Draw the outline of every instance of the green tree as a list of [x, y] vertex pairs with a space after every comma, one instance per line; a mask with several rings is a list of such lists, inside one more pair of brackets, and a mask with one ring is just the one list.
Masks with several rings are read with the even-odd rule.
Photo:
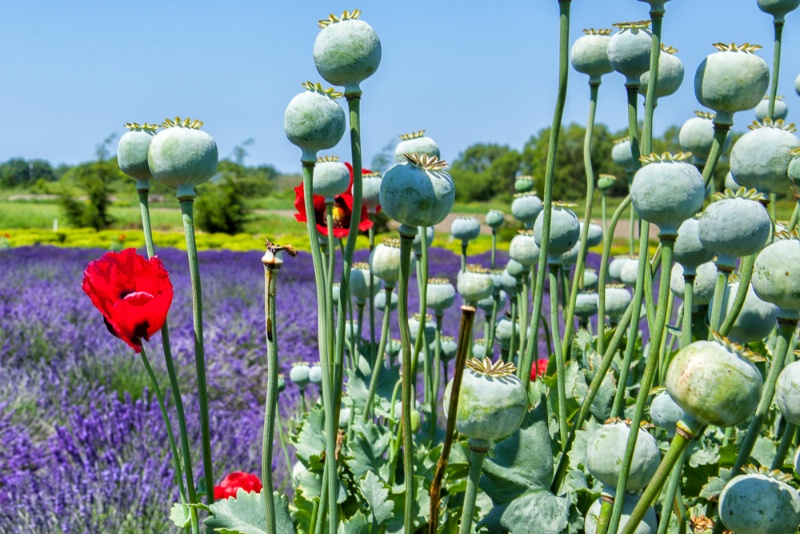
[[0, 165], [0, 186], [5, 187], [16, 187], [20, 186], [27, 187], [31, 186], [40, 180], [47, 182], [55, 181], [56, 177], [51, 166], [47, 161], [39, 159], [29, 160], [25, 160], [21, 158], [13, 158], [1, 164]]
[[64, 212], [68, 222], [74, 227], [90, 227], [98, 230], [108, 228], [115, 221], [108, 211], [111, 205], [110, 194], [110, 184], [123, 178], [115, 161], [97, 161], [78, 165], [69, 169], [62, 177], [62, 192], [59, 197], [59, 204]]
[[216, 183], [207, 183], [198, 187], [198, 195], [195, 201], [195, 222], [200, 229], [207, 232], [234, 234], [243, 232], [245, 223], [249, 220], [249, 213], [245, 205], [244, 187], [240, 181], [232, 177], [225, 175]]
[[461, 153], [453, 163], [450, 171], [456, 184], [456, 196], [459, 201], [483, 201], [502, 195], [510, 195], [513, 191], [514, 180], [520, 169], [522, 158], [520, 153], [506, 145], [480, 143], [471, 146]]

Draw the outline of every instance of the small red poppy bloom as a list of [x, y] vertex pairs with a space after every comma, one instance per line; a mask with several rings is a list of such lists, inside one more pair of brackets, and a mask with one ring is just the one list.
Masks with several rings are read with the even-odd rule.
[[[351, 193], [353, 180], [352, 169], [351, 171], [350, 184], [346, 192], [334, 197], [333, 215], [334, 231], [334, 237], [339, 238], [346, 237], [349, 233], [349, 228], [351, 220], [353, 205], [353, 197]], [[324, 198], [320, 195], [314, 195], [314, 206], [316, 227], [319, 234], [327, 237], [327, 216]], [[297, 211], [295, 215], [297, 221], [307, 223], [303, 185], [301, 184], [294, 188], [296, 196], [294, 204]], [[366, 207], [362, 204], [358, 230], [367, 231], [374, 224], [369, 220]], [[364, 172], [371, 172], [365, 169]]]
[[82, 287], [95, 306], [102, 313], [106, 326], [111, 333], [126, 342], [137, 354], [142, 351], [142, 338], [147, 340], [164, 325], [173, 296], [173, 290], [168, 273], [160, 259], [154, 257], [149, 260], [137, 254], [135, 248], [129, 248], [119, 252], [110, 252], [89, 264], [84, 272]]
[[[531, 369], [530, 380], [535, 381], [539, 377], [545, 374], [546, 372], [549, 361], [549, 359], [545, 358], [539, 358], [537, 363], [533, 365]], [[537, 372], [537, 364], [538, 366], [538, 375]]]
[[231, 497], [235, 498], [238, 490], [241, 489], [248, 492], [260, 492], [262, 489], [262, 484], [259, 478], [255, 475], [242, 472], [232, 472], [225, 477], [219, 486], [214, 486], [214, 500], [226, 499]]

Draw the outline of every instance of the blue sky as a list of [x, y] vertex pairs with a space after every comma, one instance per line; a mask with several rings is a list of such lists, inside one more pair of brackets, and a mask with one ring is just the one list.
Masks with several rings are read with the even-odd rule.
[[[186, 0], [121, 2], [40, 0], [36, 2], [5, 2], [0, 23], [0, 161], [19, 156], [72, 164], [93, 159], [96, 145], [113, 132], [122, 135], [124, 122], [157, 122], [176, 115], [201, 118], [219, 146], [221, 158], [228, 156], [236, 145], [252, 137], [247, 164], [270, 163], [286, 173], [298, 171], [300, 151], [285, 139], [282, 125], [284, 109], [305, 80], [320, 81], [311, 57], [318, 19], [358, 7], [382, 39], [383, 59], [379, 71], [364, 83], [362, 104], [365, 163], [399, 134], [424, 128], [439, 143], [444, 158], [451, 160], [474, 142], [495, 142], [520, 148], [532, 134], [551, 123], [556, 87], [558, 30], [557, 0], [426, 2], [408, 0], [401, 2], [370, 0], [355, 4], [316, 0], [275, 2]], [[695, 69], [717, 41], [758, 43], [765, 47], [757, 53], [772, 65], [772, 19], [758, 10], [755, 0], [675, 0], [666, 4], [663, 42], [678, 49], [686, 70], [684, 84], [676, 94], [660, 101], [654, 125], [657, 131], [690, 118], [697, 105], [692, 85]], [[634, 0], [575, 0], [572, 5], [571, 43], [580, 36], [582, 27], [610, 28], [611, 23], [647, 19], [648, 4]], [[794, 12], [787, 17], [779, 94], [785, 95], [791, 121], [800, 105], [792, 84], [800, 68], [800, 17]], [[603, 78], [597, 120], [617, 130], [626, 124], [623, 77], [613, 72]], [[586, 121], [588, 79], [571, 69], [565, 123]], [[750, 112], [737, 115], [735, 129], [741, 130], [755, 118]], [[330, 153], [348, 156], [347, 139]]]

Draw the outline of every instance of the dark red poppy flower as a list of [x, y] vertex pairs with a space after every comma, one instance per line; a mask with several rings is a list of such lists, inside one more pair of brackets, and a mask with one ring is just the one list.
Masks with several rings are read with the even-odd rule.
[[168, 273], [160, 259], [154, 257], [149, 260], [137, 254], [135, 249], [129, 248], [119, 252], [109, 252], [99, 259], [91, 262], [84, 272], [82, 287], [95, 306], [102, 313], [106, 326], [110, 332], [124, 341], [138, 354], [142, 349], [142, 338], [147, 340], [164, 325], [173, 296], [173, 290]]
[[[348, 236], [351, 219], [353, 204], [353, 197], [351, 193], [353, 178], [351, 170], [351, 180], [346, 192], [334, 197], [333, 215], [334, 231], [334, 237], [341, 238]], [[327, 216], [324, 198], [319, 195], [314, 195], [314, 205], [316, 228], [320, 235], [327, 236]], [[297, 211], [295, 215], [297, 221], [307, 223], [305, 211], [305, 200], [302, 183], [294, 188], [296, 196], [294, 204]], [[372, 227], [373, 222], [369, 220], [366, 207], [362, 205], [358, 231], [365, 231]]]
[[[545, 374], [546, 372], [549, 361], [549, 359], [545, 358], [540, 358], [531, 368], [530, 380], [535, 381], [539, 377]], [[538, 366], [538, 374], [537, 371], [537, 364]]]
[[232, 472], [225, 477], [219, 486], [214, 486], [214, 500], [226, 499], [231, 497], [235, 498], [238, 490], [241, 489], [248, 492], [260, 492], [262, 489], [262, 484], [259, 478], [255, 475], [242, 472]]

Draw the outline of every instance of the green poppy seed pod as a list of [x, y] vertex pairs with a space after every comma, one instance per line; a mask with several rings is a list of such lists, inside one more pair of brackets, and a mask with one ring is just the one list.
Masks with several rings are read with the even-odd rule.
[[[455, 425], [459, 432], [473, 440], [496, 441], [504, 439], [513, 433], [521, 426], [528, 409], [528, 401], [526, 388], [515, 374], [514, 364], [500, 361], [493, 364], [486, 358], [482, 361], [473, 358], [468, 361], [463, 373]], [[452, 386], [452, 379], [446, 387], [444, 405], [448, 407]]]
[[457, 353], [458, 346], [456, 341], [453, 337], [449, 336], [441, 336], [441, 356], [443, 362], [448, 362], [452, 361], [455, 357]]
[[283, 375], [279, 375], [278, 378], [277, 385], [277, 389], [278, 393], [284, 392], [286, 385], [285, 379]]
[[301, 161], [308, 163], [316, 162], [318, 151], [334, 147], [341, 139], [345, 131], [346, 125], [345, 113], [335, 99], [342, 95], [330, 89], [324, 90], [321, 85], [304, 82], [303, 87], [307, 90], [295, 96], [290, 102], [285, 111], [284, 118], [284, 129], [287, 137], [291, 143], [302, 149]]
[[652, 35], [648, 28], [649, 21], [642, 22], [620, 23], [612, 25], [619, 28], [619, 32], [611, 37], [608, 44], [608, 58], [613, 68], [626, 77], [626, 85], [638, 86], [641, 74], [649, 69]]
[[467, 303], [474, 303], [480, 300], [491, 296], [494, 289], [493, 281], [488, 271], [478, 265], [467, 265], [466, 270], [458, 273], [457, 280], [457, 288], [458, 292]]
[[669, 395], [667, 391], [662, 391], [654, 397], [650, 407], [650, 416], [652, 423], [661, 428], [667, 430], [668, 436], [670, 437], [674, 436], [676, 429], [676, 425], [685, 415], [684, 411]]
[[332, 299], [334, 304], [338, 304], [339, 300], [340, 292], [340, 283], [337, 282], [332, 285]]
[[[686, 121], [682, 126], [679, 132], [679, 144], [684, 152], [691, 152], [693, 161], [699, 164], [705, 164], [713, 142], [714, 132], [713, 120], [716, 114], [702, 111], [695, 111], [696, 116]], [[729, 132], [722, 147], [723, 154], [730, 144], [731, 136]]]
[[345, 87], [345, 94], [361, 94], [360, 83], [376, 72], [381, 60], [381, 44], [376, 32], [370, 25], [358, 18], [362, 12], [355, 10], [351, 12], [345, 11], [341, 17], [330, 15], [328, 19], [322, 20], [318, 23], [322, 29], [315, 40], [313, 52], [314, 61], [319, 74], [331, 84]]
[[608, 275], [611, 279], [616, 280], [620, 280], [621, 275], [621, 271], [624, 265], [628, 262], [633, 260], [638, 262], [638, 256], [634, 255], [620, 255], [613, 258], [609, 264], [608, 271]]
[[[552, 206], [550, 232], [548, 250], [548, 262], [552, 264], [559, 263], [561, 255], [567, 252], [578, 242], [580, 234], [580, 226], [579, 221], [574, 212], [570, 209], [573, 205], [558, 202], [554, 202]], [[537, 217], [534, 227], [534, 236], [536, 244], [541, 248], [542, 244], [542, 239], [544, 211]]]
[[525, 193], [534, 191], [535, 184], [534, 177], [526, 175], [516, 177], [514, 188], [517, 193]]
[[533, 224], [543, 208], [542, 200], [534, 192], [530, 191], [528, 192], [515, 194], [512, 202], [511, 209], [512, 215], [521, 222], [527, 225]]
[[[477, 308], [481, 310], [487, 314], [487, 315], [491, 313], [494, 307], [495, 301], [494, 295], [492, 295], [476, 302]], [[498, 300], [501, 303], [506, 300], [508, 295], [503, 291], [501, 289]], [[503, 306], [500, 303], [499, 306]]]
[[348, 340], [355, 339], [359, 338], [358, 325], [357, 321], [353, 320], [347, 320], [345, 323], [345, 338]]
[[670, 395], [689, 417], [703, 425], [715, 425], [721, 427], [733, 426], [745, 421], [753, 414], [761, 396], [762, 378], [760, 373], [753, 363], [740, 354], [743, 349], [717, 341], [697, 341], [680, 350], [673, 358], [668, 368], [665, 384]]
[[[378, 292], [374, 298], [374, 302], [375, 308], [382, 312], [386, 312], [386, 296], [385, 292]], [[392, 291], [390, 299], [390, 311], [395, 311], [398, 306], [398, 297], [396, 293]]]
[[632, 299], [630, 292], [622, 285], [610, 284], [605, 287], [605, 313], [615, 324], [623, 316]]
[[679, 227], [677, 233], [677, 237], [674, 246], [674, 261], [683, 267], [683, 273], [690, 275], [694, 274], [696, 268], [700, 265], [712, 260], [714, 256], [713, 252], [704, 247], [699, 237], [699, 218], [692, 217], [684, 221]]
[[120, 139], [118, 146], [117, 157], [120, 170], [137, 181], [136, 186], [137, 190], [149, 190], [152, 176], [148, 162], [148, 154], [150, 145], [156, 133], [157, 125], [131, 123], [124, 126], [129, 130]]
[[428, 247], [430, 247], [433, 241], [434, 237], [434, 228], [430, 226], [423, 229], [423, 227], [419, 227], [416, 235], [414, 238], [412, 245], [412, 249], [416, 254], [420, 254], [422, 249], [422, 234], [424, 230], [427, 240]]
[[218, 157], [217, 145], [211, 136], [199, 129], [202, 125], [202, 121], [176, 118], [175, 120], [167, 119], [162, 123], [163, 129], [153, 137], [148, 150], [148, 164], [154, 179], [159, 182], [177, 188], [178, 198], [195, 196], [194, 187], [209, 180], [216, 172]]
[[792, 158], [787, 169], [787, 175], [791, 185], [795, 192], [800, 191], [800, 149], [789, 151]]
[[485, 339], [476, 339], [473, 344], [472, 351], [472, 355], [474, 358], [483, 359], [487, 354], [487, 348], [485, 344]]
[[338, 426], [339, 430], [346, 430], [349, 424], [351, 416], [351, 409], [348, 407], [342, 407], [340, 410]]
[[461, 217], [456, 217], [451, 224], [451, 233], [453, 238], [461, 241], [465, 243], [475, 239], [480, 235], [480, 223], [477, 218], [470, 216], [465, 216]]
[[538, 262], [540, 254], [540, 249], [537, 244], [532, 230], [520, 230], [518, 234], [511, 241], [509, 247], [509, 257], [516, 262], [522, 265], [528, 269]]
[[441, 158], [439, 146], [432, 138], [425, 136], [425, 130], [420, 130], [416, 132], [405, 134], [399, 136], [401, 140], [395, 148], [394, 157], [396, 163], [402, 163], [406, 162], [405, 154], [427, 155], [431, 157]]
[[631, 173], [635, 170], [635, 166], [631, 150], [630, 137], [625, 137], [614, 141], [611, 154], [612, 160], [618, 165], [624, 168], [626, 172]]
[[597, 314], [599, 305], [599, 295], [594, 291], [581, 291], [577, 293], [574, 313], [579, 317], [585, 321]]
[[442, 312], [452, 307], [455, 301], [456, 292], [455, 288], [449, 280], [444, 278], [430, 278], [426, 287], [426, 297], [427, 307], [437, 312]]
[[[380, 174], [372, 172], [362, 172], [362, 200], [363, 206], [365, 206], [368, 214], [372, 215], [376, 214], [380, 205], [380, 190], [382, 178]], [[315, 181], [316, 179], [316, 172], [315, 174]]]
[[750, 131], [740, 137], [734, 145], [730, 157], [730, 168], [736, 182], [747, 188], [754, 188], [763, 194], [788, 192], [791, 183], [787, 177], [788, 167], [793, 157], [790, 153], [791, 150], [800, 147], [800, 140], [793, 133], [795, 129], [793, 124], [785, 125], [782, 120], [773, 122], [767, 119], [762, 124], [756, 121], [749, 127]]
[[777, 240], [762, 250], [758, 255], [755, 262], [752, 277], [753, 288], [760, 299], [778, 305], [783, 311], [794, 310], [800, 310], [800, 243], [797, 239], [785, 234], [786, 238]]
[[594, 269], [584, 269], [583, 278], [583, 287], [586, 289], [592, 289], [596, 288], [599, 278], [597, 271]]
[[[623, 422], [614, 422], [597, 427], [589, 437], [586, 450], [586, 468], [593, 477], [602, 482], [606, 488], [616, 488], [617, 483], [622, 464], [627, 442], [631, 429], [629, 425]], [[626, 491], [634, 491], [643, 488], [647, 485], [658, 467], [661, 456], [656, 440], [652, 435], [641, 429], [637, 429], [636, 447], [630, 468]]]
[[[697, 267], [694, 271], [694, 280], [692, 285], [693, 291], [692, 300], [694, 308], [703, 305], [707, 305], [711, 302], [714, 292], [717, 275], [717, 269], [714, 262], [710, 261]], [[672, 267], [670, 282], [670, 287], [675, 296], [683, 300], [685, 289], [685, 284], [684, 269], [680, 264], [676, 264]]]
[[350, 295], [356, 298], [359, 303], [365, 303], [370, 297], [375, 295], [379, 289], [379, 284], [374, 282], [372, 296], [370, 293], [369, 283], [370, 275], [370, 267], [368, 263], [357, 262], [352, 265], [349, 283]]
[[391, 357], [396, 357], [400, 352], [402, 348], [402, 344], [400, 340], [392, 339], [387, 342], [386, 351]]
[[754, 108], [764, 96], [769, 83], [769, 69], [765, 61], [753, 53], [762, 47], [755, 45], [745, 44], [741, 45], [716, 43], [714, 45], [719, 51], [706, 57], [697, 69], [694, 82], [696, 99], [704, 106], [716, 111], [715, 123], [721, 125], [733, 125], [733, 113]]
[[443, 221], [452, 208], [455, 198], [455, 187], [452, 177], [443, 169], [448, 165], [434, 157], [430, 158], [426, 155], [406, 154], [407, 162], [395, 165], [386, 172], [382, 181], [380, 197], [383, 211], [390, 217], [399, 222], [408, 226], [433, 226]]
[[638, 278], [639, 262], [638, 258], [636, 259], [630, 259], [622, 264], [619, 275], [619, 280], [626, 286], [631, 288], [635, 287]]
[[[741, 310], [728, 334], [728, 338], [736, 343], [744, 344], [757, 341], [766, 338], [775, 327], [780, 309], [775, 305], [761, 300], [755, 292], [750, 283], [747, 288], [747, 293]], [[724, 296], [723, 307], [727, 314], [730, 310], [740, 286], [738, 279], [729, 284]], [[713, 305], [713, 297], [709, 302], [709, 306]]]
[[[602, 506], [602, 499], [597, 499], [588, 510], [585, 517], [584, 524], [585, 534], [596, 534], [597, 528]], [[632, 534], [656, 534], [658, 525], [657, 517], [653, 507], [649, 507], [641, 521]], [[624, 529], [630, 519], [630, 517], [640, 498], [640, 496], [634, 494], [626, 493], [619, 522], [619, 528], [621, 532]]]
[[[586, 243], [588, 248], [591, 248], [600, 245], [603, 241], [603, 228], [599, 225], [594, 223], [590, 223], [587, 235]], [[583, 231], [583, 222], [581, 222], [580, 226], [581, 234]]]
[[[501, 348], [506, 350], [510, 347], [510, 343], [512, 338], [512, 322], [508, 317], [504, 317], [495, 322], [495, 338]], [[514, 327], [514, 335], [519, 339], [520, 328], [518, 324]]]
[[565, 267], [569, 267], [575, 265], [577, 262], [578, 255], [580, 251], [581, 245], [579, 240], [570, 250], [564, 253], [560, 257], [560, 264]]
[[600, 83], [603, 75], [614, 71], [614, 69], [608, 59], [608, 46], [610, 39], [610, 30], [602, 29], [598, 30], [592, 29], [583, 29], [584, 34], [573, 43], [570, 53], [570, 61], [575, 70], [589, 76], [589, 83]]
[[[781, 96], [777, 96], [776, 99], [773, 112], [772, 120], [776, 121], [779, 120], [785, 120], [788, 115], [788, 105], [783, 101]], [[768, 117], [768, 112], [770, 97], [766, 95], [759, 104], [756, 106], [755, 111], [756, 120], [761, 122]]]
[[771, 231], [769, 216], [761, 201], [763, 197], [752, 190], [748, 192], [741, 188], [735, 193], [728, 190], [715, 196], [717, 200], [708, 206], [699, 218], [698, 236], [703, 246], [717, 255], [717, 264], [729, 268], [735, 268], [736, 258], [745, 256], [755, 253], [763, 246]]
[[311, 367], [305, 362], [295, 362], [292, 366], [289, 377], [293, 383], [302, 389], [310, 382], [310, 373]]
[[313, 180], [313, 194], [324, 197], [326, 202], [333, 202], [335, 196], [346, 192], [350, 183], [350, 171], [344, 163], [340, 162], [338, 157], [334, 156], [327, 156], [318, 159], [314, 169]]
[[[426, 314], [425, 319], [424, 331], [425, 341], [429, 344], [435, 340], [436, 326], [434, 319], [431, 315]], [[416, 342], [420, 329], [421, 316], [419, 314], [415, 314], [409, 318], [409, 325], [410, 335], [413, 342]]]
[[641, 218], [659, 227], [660, 236], [676, 236], [678, 228], [683, 221], [693, 216], [702, 208], [705, 195], [705, 186], [702, 176], [695, 166], [684, 161], [690, 155], [684, 154], [672, 155], [666, 153], [660, 156], [654, 154], [641, 159], [647, 163], [635, 173], [630, 193], [633, 205]]
[[795, 534], [800, 523], [800, 494], [789, 484], [770, 474], [756, 472], [737, 476], [730, 480], [719, 495], [719, 517], [726, 528], [738, 534]]
[[733, 191], [737, 191], [742, 186], [736, 182], [734, 177], [730, 171], [726, 175], [724, 182], [725, 189], [729, 189]]
[[[680, 86], [684, 78], [684, 68], [680, 59], [674, 54], [678, 51], [671, 47], [665, 47], [662, 43], [662, 49], [659, 56], [659, 63], [658, 78], [655, 90], [655, 97], [656, 99], [674, 94]], [[649, 70], [640, 75], [640, 80], [639, 93], [644, 96], [647, 92], [650, 74]]]
[[796, 425], [800, 425], [800, 361], [796, 361], [787, 365], [781, 372], [776, 383], [775, 396], [775, 400], [784, 418], [790, 423]]
[[[498, 280], [498, 287], [510, 294], [513, 294], [516, 290], [517, 278], [511, 275], [507, 269], [504, 269]], [[518, 262], [513, 262], [518, 265]]]
[[485, 221], [488, 226], [494, 230], [497, 230], [504, 222], [504, 215], [502, 211], [496, 210], [489, 210], [485, 217]]
[[400, 272], [400, 242], [396, 239], [387, 239], [375, 247], [370, 255], [369, 261], [369, 265], [373, 275], [388, 284], [395, 286], [399, 280]]
[[758, 0], [758, 7], [763, 12], [773, 15], [774, 22], [783, 22], [786, 14], [796, 9], [800, 4], [800, 0]]
[[[616, 182], [616, 177], [612, 175], [608, 174], [600, 174], [597, 181], [597, 186], [601, 193], [604, 193], [612, 187]], [[628, 160], [632, 159], [630, 155], [630, 150], [628, 150]], [[614, 149], [612, 149], [612, 156], [614, 152]]]
[[518, 280], [521, 276], [525, 275], [531, 271], [527, 268], [518, 262], [510, 258], [507, 263], [506, 270], [508, 274]]
[[322, 369], [320, 365], [315, 364], [310, 367], [309, 374], [309, 379], [311, 383], [318, 385], [322, 384]]

